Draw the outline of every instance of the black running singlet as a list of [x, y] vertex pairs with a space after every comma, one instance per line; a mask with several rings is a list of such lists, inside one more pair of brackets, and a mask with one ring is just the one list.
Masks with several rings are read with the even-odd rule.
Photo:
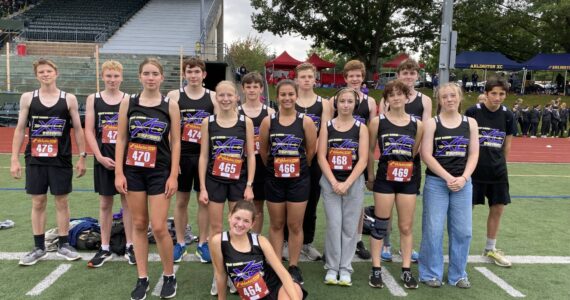
[[179, 105], [181, 116], [181, 156], [198, 156], [200, 152], [201, 130], [201, 124], [203, 119], [213, 114], [214, 114], [214, 106], [210, 95], [210, 90], [206, 89], [204, 95], [198, 99], [190, 99], [182, 87], [180, 89]]
[[404, 126], [399, 126], [392, 124], [384, 114], [379, 114], [378, 143], [380, 150], [380, 155], [376, 178], [391, 181], [408, 182], [417, 177], [418, 168], [413, 163], [413, 149], [416, 143], [417, 123], [415, 117], [410, 116], [410, 122]]
[[296, 117], [292, 124], [287, 126], [282, 126], [279, 122], [280, 113], [272, 114], [270, 118], [269, 139], [270, 147], [267, 165], [267, 169], [270, 174], [277, 178], [287, 178], [300, 177], [301, 174], [307, 174], [308, 170], [306, 159], [306, 152], [304, 142], [305, 137], [303, 123], [304, 114], [297, 112]]
[[423, 116], [424, 109], [422, 99], [422, 94], [418, 91], [416, 96], [414, 100], [410, 101], [405, 104], [405, 112], [415, 117], [416, 119], [421, 121]]
[[345, 181], [350, 175], [359, 158], [358, 153], [361, 123], [355, 119], [353, 126], [347, 131], [342, 132], [335, 129], [333, 125], [333, 120], [327, 122], [327, 130], [328, 134], [327, 147], [327, 160], [335, 178], [340, 181]]
[[210, 116], [208, 120], [209, 150], [209, 156], [207, 172], [208, 177], [219, 182], [228, 183], [234, 182], [247, 174], [247, 165], [245, 160], [246, 138], [246, 120], [244, 115], [238, 114], [238, 120], [234, 126], [227, 128], [222, 127], [216, 122], [217, 116], [215, 115]]
[[368, 124], [369, 118], [370, 120], [370, 108], [368, 104], [368, 95], [364, 94], [364, 95], [361, 101], [358, 106], [357, 110], [353, 113], [355, 119], [359, 121], [363, 124]]
[[[94, 105], [96, 140], [100, 151], [103, 156], [115, 159], [115, 147], [118, 130], [118, 120], [120, 104], [112, 105], [107, 104], [103, 99], [100, 93], [96, 93], [94, 97]], [[95, 158], [94, 163], [99, 165], [99, 163]]]
[[169, 98], [163, 96], [161, 100], [160, 104], [152, 107], [140, 106], [140, 95], [136, 94], [131, 96], [127, 115], [128, 123], [128, 144], [125, 153], [125, 165], [135, 167], [170, 169], [171, 159], [171, 153], [169, 139], [170, 126], [169, 103]]
[[[462, 121], [458, 127], [454, 128], [450, 128], [444, 127], [437, 115], [434, 119], [436, 123], [436, 128], [434, 133], [433, 150], [433, 156], [444, 169], [453, 176], [456, 177], [462, 176], [467, 162], [469, 149], [470, 131], [469, 119], [465, 116], [462, 117]], [[425, 175], [438, 176], [428, 168]]]
[[56, 103], [50, 107], [45, 106], [41, 101], [39, 95], [39, 90], [35, 90], [30, 105], [27, 119], [29, 130], [29, 139], [25, 151], [25, 156], [26, 162], [32, 165], [41, 165], [63, 167], [72, 167], [72, 153], [70, 132], [71, 124], [71, 117], [66, 99], [66, 92], [60, 90], [60, 96]]
[[[265, 104], [264, 104], [259, 114], [255, 117], [247, 116], [241, 105], [239, 106], [238, 107], [238, 113], [239, 113], [248, 117], [251, 119], [254, 127], [254, 141], [255, 153], [257, 157], [259, 155], [260, 139], [260, 131], [259, 131], [261, 123], [262, 123], [263, 119], [269, 115], [268, 108]], [[262, 168], [262, 165], [258, 165], [258, 167]]]
[[323, 111], [323, 105], [322, 98], [321, 96], [317, 96], [317, 97], [314, 104], [309, 107], [303, 107], [296, 103], [295, 106], [296, 110], [300, 113], [304, 113], [304, 114], [312, 119], [316, 127], [317, 131], [317, 136], [318, 136], [320, 129], [321, 122]]

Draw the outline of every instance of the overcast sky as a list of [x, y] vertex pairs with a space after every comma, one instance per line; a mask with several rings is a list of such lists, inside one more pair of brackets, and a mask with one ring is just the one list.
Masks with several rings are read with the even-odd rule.
[[292, 56], [297, 59], [303, 61], [307, 58], [306, 52], [310, 47], [312, 40], [305, 40], [298, 36], [291, 36], [291, 35], [280, 37], [268, 32], [262, 33], [257, 32], [252, 26], [251, 16], [254, 10], [251, 6], [249, 0], [232, 0], [228, 1], [224, 1], [224, 42], [229, 46], [235, 41], [246, 37], [249, 35], [261, 37], [265, 44], [269, 46], [271, 55], [274, 51], [277, 55], [286, 50]]

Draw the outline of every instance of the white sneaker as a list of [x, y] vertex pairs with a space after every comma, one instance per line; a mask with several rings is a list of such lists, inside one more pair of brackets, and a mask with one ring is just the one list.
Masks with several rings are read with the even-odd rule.
[[227, 278], [227, 285], [229, 288], [230, 293], [232, 294], [236, 294], [237, 292], [237, 290], [229, 276]]
[[218, 294], [218, 292], [216, 282], [215, 275], [212, 282], [212, 283], [210, 292], [211, 296], [217, 296]]
[[288, 243], [286, 240], [283, 244], [282, 251], [282, 260], [287, 261], [288, 261], [289, 257], [289, 254]]
[[340, 274], [339, 278], [338, 285], [343, 286], [352, 286], [351, 274], [348, 271], [344, 270], [346, 271], [341, 271]]
[[324, 281], [325, 284], [330, 285], [337, 285], [338, 283], [338, 278], [337, 280], [338, 274], [338, 272], [334, 270], [329, 269], [326, 274]]

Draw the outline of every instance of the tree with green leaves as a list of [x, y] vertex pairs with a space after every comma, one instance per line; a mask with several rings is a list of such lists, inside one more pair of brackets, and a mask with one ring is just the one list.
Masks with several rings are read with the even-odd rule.
[[250, 36], [236, 41], [231, 44], [228, 51], [228, 55], [233, 65], [236, 66], [245, 65], [249, 71], [256, 71], [263, 73], [264, 66], [265, 62], [269, 60], [269, 49], [267, 45], [263, 43], [260, 37]]
[[421, 0], [330, 0], [325, 1], [315, 0], [251, 0], [251, 4], [256, 11], [252, 17], [254, 28], [260, 32], [268, 31], [281, 36], [288, 33], [296, 33], [302, 36], [314, 38], [315, 45], [321, 45], [336, 52], [361, 60], [367, 65], [369, 78], [377, 68], [379, 57], [391, 55], [404, 49], [411, 50], [416, 50], [420, 48], [424, 41], [433, 40], [440, 12], [440, 2]]

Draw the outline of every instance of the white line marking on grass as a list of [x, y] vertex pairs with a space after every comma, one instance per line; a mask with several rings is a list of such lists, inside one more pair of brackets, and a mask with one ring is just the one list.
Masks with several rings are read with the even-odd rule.
[[383, 281], [386, 286], [389, 290], [392, 295], [395, 296], [399, 297], [403, 297], [407, 296], [407, 294], [403, 289], [396, 281], [394, 277], [390, 274], [386, 268], [382, 268], [382, 271]]
[[539, 174], [534, 174], [536, 175], [528, 174], [509, 174], [509, 177], [553, 177], [566, 178], [570, 178], [570, 175], [557, 175]]
[[[163, 284], [163, 278], [164, 277], [160, 276], [159, 280], [156, 285], [152, 293], [152, 295], [157, 296], [157, 297], [161, 295], [160, 294]], [[174, 265], [174, 273], [175, 275], [179, 267], [179, 265]]]
[[502, 289], [512, 297], [521, 298], [525, 297], [525, 295], [520, 292], [510, 285], [508, 283], [485, 267], [475, 267], [475, 269], [481, 273], [488, 279], [492, 282], [494, 283]]
[[39, 295], [45, 290], [51, 286], [60, 277], [65, 273], [71, 268], [71, 264], [61, 264], [52, 272], [47, 276], [33, 288], [25, 294], [31, 296], [35, 296]]
[[[0, 252], [0, 260], [18, 260], [28, 252]], [[56, 261], [66, 261], [66, 259], [58, 256], [54, 252], [50, 252], [46, 258], [41, 260]], [[80, 253], [82, 257], [81, 260], [84, 261], [89, 261], [97, 253], [93, 252], [81, 252]], [[150, 253], [148, 257], [148, 262], [162, 262], [158, 253]], [[183, 260], [187, 262], [200, 262], [199, 258], [194, 254], [187, 254]], [[113, 254], [111, 261], [116, 262], [125, 262], [127, 261], [124, 257]]]

